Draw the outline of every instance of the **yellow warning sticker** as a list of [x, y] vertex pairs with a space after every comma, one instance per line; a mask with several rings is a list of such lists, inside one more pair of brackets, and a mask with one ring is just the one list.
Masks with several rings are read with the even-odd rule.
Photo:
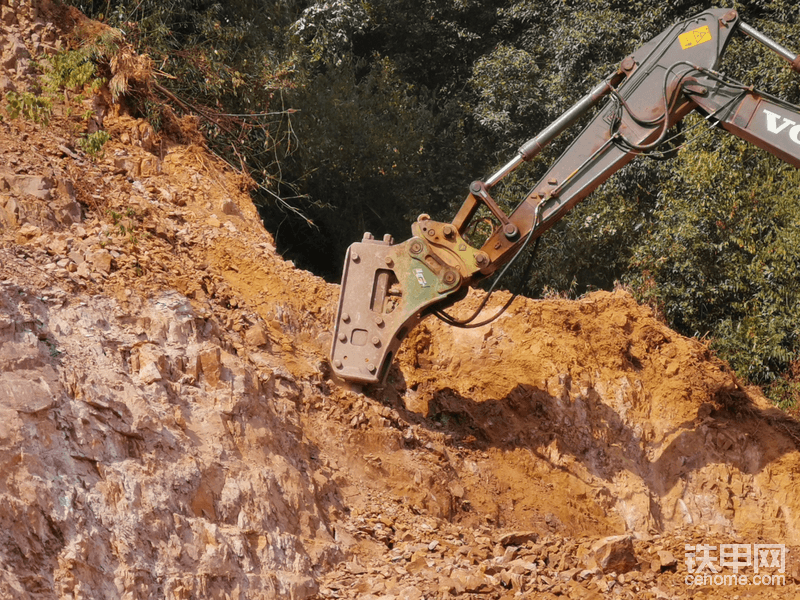
[[688, 49], [698, 45], [712, 40], [712, 36], [708, 26], [703, 26], [684, 33], [679, 36], [679, 41], [683, 49]]

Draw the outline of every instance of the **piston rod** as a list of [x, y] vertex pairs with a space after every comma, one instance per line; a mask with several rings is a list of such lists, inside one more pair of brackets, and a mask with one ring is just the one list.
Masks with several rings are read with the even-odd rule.
[[518, 151], [517, 155], [486, 180], [485, 184], [487, 188], [491, 188], [513, 171], [522, 163], [530, 160], [541, 152], [547, 145], [588, 111], [610, 92], [622, 77], [619, 72], [612, 77], [603, 81], [593, 89], [536, 136], [524, 144]]
[[800, 73], [800, 56], [795, 54], [777, 42], [740, 20], [739, 29], [748, 36], [762, 44], [792, 64], [793, 70]]

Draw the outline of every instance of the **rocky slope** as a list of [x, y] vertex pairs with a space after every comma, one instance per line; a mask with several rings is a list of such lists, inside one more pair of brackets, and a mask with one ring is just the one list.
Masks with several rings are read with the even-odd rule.
[[[102, 156], [88, 156], [74, 142], [87, 123], [57, 104], [48, 126], [19, 118], [0, 125], [0, 598], [221, 598], [665, 598], [792, 597], [798, 593], [800, 426], [767, 403], [757, 390], [743, 388], [701, 342], [674, 334], [622, 290], [591, 295], [577, 302], [519, 300], [493, 325], [463, 332], [426, 320], [406, 341], [385, 388], [356, 390], [332, 379], [325, 359], [338, 289], [280, 259], [249, 200], [246, 181], [197, 145], [181, 145], [160, 135], [100, 95], [85, 102], [109, 137]], [[71, 28], [87, 25], [76, 12], [44, 4], [0, 0], [2, 67], [0, 88], [36, 91], [38, 73], [30, 62], [69, 44]], [[785, 585], [687, 585], [686, 545], [787, 544]]]

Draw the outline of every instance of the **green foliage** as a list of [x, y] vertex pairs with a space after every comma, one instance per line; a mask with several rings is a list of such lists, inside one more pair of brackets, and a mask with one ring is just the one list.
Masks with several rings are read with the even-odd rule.
[[400, 76], [414, 86], [433, 90], [448, 100], [460, 98], [472, 63], [486, 50], [502, 39], [493, 29], [498, 21], [498, 9], [508, 3], [508, 0], [497, 2], [470, 0], [373, 0], [365, 4], [369, 19], [361, 31], [353, 35], [353, 54], [360, 59], [380, 59], [387, 57], [392, 60]]
[[[126, 90], [126, 102], [136, 116], [147, 118], [154, 128], [180, 141], [198, 142], [197, 130], [186, 123], [198, 123], [211, 149], [237, 169], [241, 169], [255, 180], [259, 203], [270, 205], [270, 210], [297, 209], [291, 202], [296, 194], [291, 181], [287, 182], [281, 161], [296, 148], [296, 140], [291, 130], [292, 107], [283, 105], [283, 91], [296, 85], [297, 67], [289, 29], [306, 5], [299, 0], [266, 3], [256, 0], [241, 0], [227, 3], [187, 0], [131, 0], [107, 1], [72, 2], [91, 16], [103, 16], [106, 22], [123, 30], [126, 47], [151, 58], [154, 67], [146, 84]], [[194, 118], [181, 120], [187, 114]]]
[[287, 98], [296, 105], [314, 107], [295, 115], [292, 130], [302, 142], [296, 153], [283, 163], [287, 172], [298, 173], [302, 187], [311, 197], [325, 202], [306, 202], [302, 210], [311, 217], [320, 229], [311, 229], [302, 221], [281, 219], [283, 228], [293, 233], [294, 250], [306, 249], [306, 263], [334, 277], [338, 275], [340, 261], [326, 265], [331, 255], [340, 256], [352, 241], [353, 231], [373, 231], [377, 236], [389, 232], [399, 239], [408, 236], [411, 221], [421, 212], [445, 211], [448, 198], [442, 191], [453, 184], [450, 153], [462, 144], [459, 128], [454, 127], [437, 137], [434, 132], [442, 130], [440, 122], [453, 117], [446, 111], [437, 117], [430, 109], [426, 99], [401, 79], [390, 60], [386, 59], [372, 64], [366, 72], [358, 76], [364, 65], [344, 61], [320, 74], [300, 89], [287, 94]]
[[79, 139], [78, 144], [81, 148], [83, 150], [93, 158], [102, 157], [104, 153], [104, 144], [110, 140], [110, 136], [105, 130], [99, 130], [95, 132]]
[[790, 377], [781, 377], [765, 388], [766, 395], [780, 408], [795, 415], [796, 416], [800, 410], [800, 382], [797, 377], [796, 369], [794, 367]]
[[25, 92], [19, 93], [12, 91], [6, 93], [5, 97], [6, 101], [6, 109], [10, 118], [13, 120], [21, 116], [28, 120], [46, 125], [48, 125], [52, 110], [52, 104], [51, 99], [35, 95], [29, 92]]
[[57, 346], [55, 341], [49, 339], [49, 338], [45, 337], [45, 338], [41, 340], [48, 348], [50, 357], [55, 358], [61, 355], [64, 351], [59, 350]]
[[302, 110], [293, 123], [300, 143], [299, 151], [284, 163], [284, 176], [291, 177], [310, 198], [302, 210], [318, 225], [319, 231], [309, 230], [300, 219], [264, 215], [267, 223], [279, 232], [276, 240], [291, 239], [291, 245], [283, 252], [331, 278], [338, 277], [345, 248], [365, 230], [391, 234], [397, 239], [406, 239], [415, 216], [424, 211], [435, 218], [450, 219], [452, 207], [463, 198], [470, 180], [485, 166], [485, 156], [468, 147], [461, 98], [454, 91], [465, 87], [472, 58], [479, 56], [496, 11], [483, 2], [381, 1], [368, 2], [348, 1], [313, 3], [293, 25], [294, 45], [303, 77], [298, 88], [283, 96]]
[[80, 48], [60, 51], [48, 56], [44, 64], [43, 72], [44, 90], [47, 95], [54, 96], [63, 90], [67, 91], [78, 92], [80, 100], [83, 93], [96, 94], [108, 80], [99, 73], [101, 64], [106, 70], [110, 59], [119, 52], [122, 33], [118, 30], [109, 30], [92, 39], [86, 40]]
[[93, 94], [101, 87], [105, 80], [96, 76], [97, 68], [89, 53], [83, 50], [72, 50], [56, 53], [49, 58], [49, 67], [46, 71], [44, 79], [46, 88], [50, 93], [55, 93], [61, 89], [76, 90], [83, 90], [86, 85]]
[[[123, 213], [110, 209], [107, 212], [115, 228], [115, 233], [129, 243], [133, 247], [137, 247], [139, 239], [148, 237], [148, 233], [142, 230], [144, 216], [139, 214], [132, 208], [128, 208]], [[141, 275], [139, 266], [137, 264], [137, 275]], [[105, 233], [109, 238], [112, 232], [108, 231]]]
[[688, 334], [711, 336], [714, 346], [745, 379], [760, 383], [770, 383], [796, 359], [800, 341], [796, 317], [800, 302], [800, 172], [738, 139], [720, 135], [712, 138], [698, 150], [681, 152], [671, 178], [663, 184], [662, 193], [647, 231], [634, 253], [628, 278], [644, 299], [657, 303], [671, 325]]
[[477, 101], [473, 109], [473, 114], [478, 123], [494, 134], [504, 136], [512, 135], [519, 140], [530, 135], [529, 122], [542, 122], [545, 117], [542, 113], [541, 106], [543, 102], [544, 90], [540, 83], [543, 73], [536, 63], [535, 57], [525, 50], [501, 44], [491, 54], [481, 57], [475, 62], [469, 84], [471, 88], [475, 90]]
[[292, 26], [292, 31], [309, 51], [312, 61], [323, 61], [334, 64], [339, 63], [351, 52], [353, 36], [362, 33], [369, 25], [369, 14], [366, 2], [354, 2], [346, 0], [333, 0], [324, 2], [317, 2], [305, 9], [300, 17]]

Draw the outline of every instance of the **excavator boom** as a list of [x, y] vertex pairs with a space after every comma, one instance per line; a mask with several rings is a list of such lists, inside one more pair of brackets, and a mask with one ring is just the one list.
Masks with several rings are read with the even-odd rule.
[[[333, 372], [346, 380], [363, 383], [381, 383], [403, 338], [427, 313], [441, 310], [463, 296], [468, 286], [476, 284], [509, 262], [527, 243], [543, 234], [584, 198], [637, 155], [653, 151], [663, 143], [669, 130], [693, 110], [705, 115], [708, 120], [800, 168], [800, 107], [738, 82], [716, 71], [729, 41], [736, 32], [746, 34], [784, 58], [796, 72], [800, 72], [800, 57], [741, 21], [737, 10], [711, 9], [672, 26], [620, 62], [619, 69], [595, 87], [553, 123], [521, 147], [515, 157], [484, 181], [474, 181], [462, 206], [451, 223], [434, 222], [423, 214], [412, 226], [412, 238], [398, 245], [389, 236], [378, 242], [368, 233], [361, 242], [351, 245], [346, 256], [331, 355]], [[560, 134], [605, 99], [605, 103], [511, 214], [507, 216], [491, 196], [491, 188], [525, 161], [529, 161]], [[487, 209], [496, 221], [491, 234], [479, 249], [472, 246], [465, 237], [481, 207]]]

